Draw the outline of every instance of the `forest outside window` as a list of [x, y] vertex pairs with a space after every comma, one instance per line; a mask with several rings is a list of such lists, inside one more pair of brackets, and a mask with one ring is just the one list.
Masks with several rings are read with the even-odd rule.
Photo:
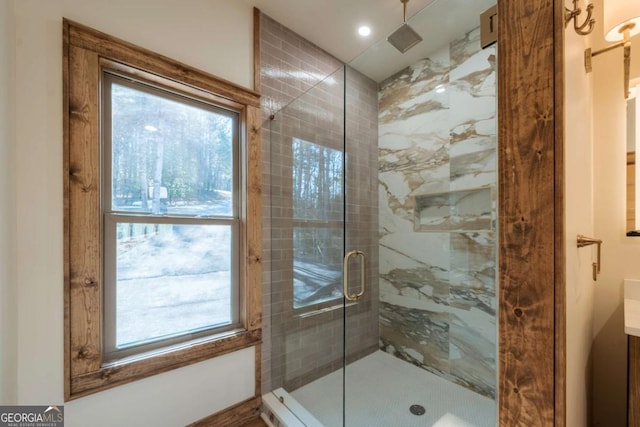
[[259, 95], [205, 73], [81, 25], [64, 20], [64, 112], [65, 228], [65, 399], [68, 400], [250, 346], [261, 344], [261, 248]]
[[342, 273], [344, 230], [343, 183], [343, 153], [339, 150], [334, 149], [293, 137], [292, 148], [294, 161], [292, 170], [293, 176], [293, 251], [294, 255], [293, 308], [306, 310], [318, 308], [342, 298]]

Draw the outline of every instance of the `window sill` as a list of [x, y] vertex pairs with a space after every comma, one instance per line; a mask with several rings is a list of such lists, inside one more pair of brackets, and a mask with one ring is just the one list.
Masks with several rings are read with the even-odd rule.
[[198, 340], [194, 342], [183, 344], [176, 348], [168, 350], [154, 352], [145, 356], [139, 356], [103, 365], [99, 370], [85, 374], [72, 377], [70, 392], [67, 401], [82, 397], [90, 394], [171, 370], [206, 360], [210, 358], [257, 345], [261, 343], [261, 328], [249, 331], [244, 330], [206, 340]]

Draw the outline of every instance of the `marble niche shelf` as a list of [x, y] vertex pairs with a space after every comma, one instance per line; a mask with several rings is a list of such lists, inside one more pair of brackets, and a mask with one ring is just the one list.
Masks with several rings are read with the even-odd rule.
[[493, 210], [494, 200], [491, 187], [478, 188], [415, 196], [415, 206], [414, 231], [425, 232], [460, 231], [493, 231], [494, 226]]

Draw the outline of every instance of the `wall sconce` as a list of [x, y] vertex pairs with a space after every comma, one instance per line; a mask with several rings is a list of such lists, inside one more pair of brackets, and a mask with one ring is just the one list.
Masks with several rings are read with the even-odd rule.
[[598, 51], [592, 52], [591, 48], [585, 49], [585, 68], [587, 73], [592, 72], [591, 58], [602, 53], [615, 49], [619, 47], [623, 47], [624, 53], [624, 93], [625, 99], [629, 97], [629, 85], [631, 42], [630, 41], [631, 37], [640, 32], [640, 2], [635, 0], [608, 0], [603, 3], [604, 9], [604, 18], [605, 40], [616, 43]]

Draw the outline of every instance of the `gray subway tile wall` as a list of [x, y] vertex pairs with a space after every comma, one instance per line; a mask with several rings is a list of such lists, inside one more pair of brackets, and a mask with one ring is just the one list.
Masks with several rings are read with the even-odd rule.
[[[345, 73], [341, 62], [324, 51], [262, 13], [260, 20], [260, 38], [262, 118], [264, 205], [263, 216], [265, 257], [263, 283], [263, 392], [282, 387], [292, 390], [340, 368], [343, 362], [343, 340], [346, 340], [347, 360], [354, 360], [379, 349], [377, 274], [378, 256], [377, 231], [377, 84], [351, 68], [346, 71], [347, 92], [345, 105]], [[369, 291], [358, 304], [347, 307], [347, 335], [343, 336], [343, 308], [309, 313], [296, 312], [293, 307], [293, 266], [292, 145], [295, 138], [336, 150], [342, 150], [345, 136], [347, 145], [346, 208], [347, 228], [346, 245], [367, 254]], [[344, 107], [346, 106], [348, 122], [344, 126]], [[275, 121], [269, 119], [272, 114], [276, 115]]]

